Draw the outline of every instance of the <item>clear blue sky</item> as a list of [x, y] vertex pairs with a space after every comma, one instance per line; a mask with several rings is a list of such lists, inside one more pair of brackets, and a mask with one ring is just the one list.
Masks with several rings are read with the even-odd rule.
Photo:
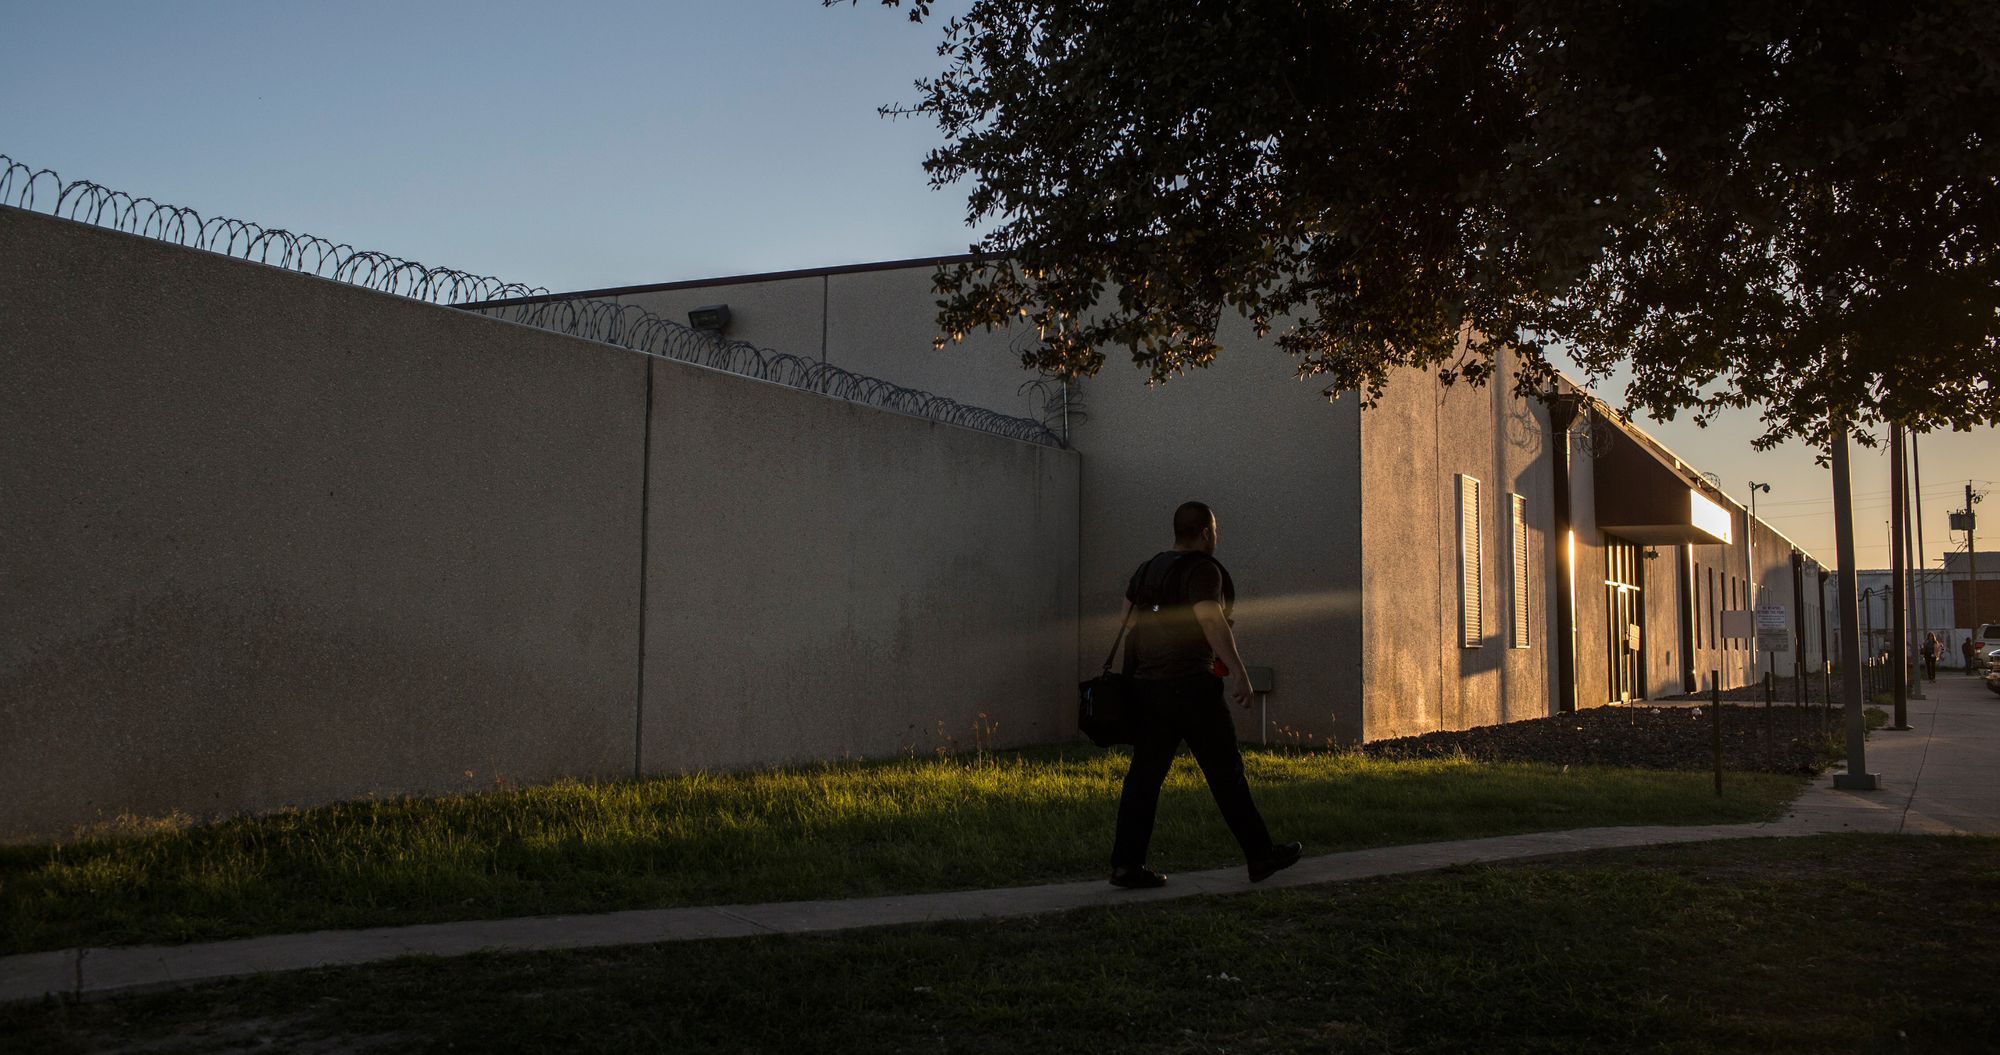
[[878, 118], [874, 106], [912, 97], [911, 82], [932, 67], [937, 31], [875, 6], [824, 9], [814, 0], [718, 0], [653, 3], [374, 2], [0, 3], [0, 151], [30, 164], [196, 208], [317, 234], [423, 261], [563, 290], [964, 251], [972, 236], [962, 225], [963, 195], [930, 193], [918, 163], [936, 136], [933, 125]]
[[[910, 81], [935, 69], [938, 30], [872, 4], [823, 9], [816, 0], [676, 0], [664, 3], [362, 2], [0, 3], [0, 151], [28, 164], [198, 209], [319, 235], [421, 261], [563, 290], [961, 252], [975, 235], [963, 222], [963, 191], [932, 192], [918, 164], [937, 134], [929, 123], [879, 119], [875, 106], [911, 98]], [[1646, 427], [1741, 500], [1752, 478], [1774, 483], [1758, 507], [1781, 530], [1829, 563], [1834, 555], [1828, 478], [1797, 445], [1762, 455], [1748, 448], [1755, 421], [1735, 421], [1704, 431], [1679, 422]], [[1926, 439], [1924, 524], [1931, 559], [1964, 537], [1947, 538], [1944, 519], [1968, 476], [1999, 492], [2000, 431]], [[1887, 459], [1856, 451], [1860, 564], [1886, 564]], [[1992, 547], [2000, 549], [2000, 492], [1982, 505]]]

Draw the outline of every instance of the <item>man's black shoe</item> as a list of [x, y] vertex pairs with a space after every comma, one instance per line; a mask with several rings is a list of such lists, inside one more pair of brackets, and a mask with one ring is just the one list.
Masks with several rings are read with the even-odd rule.
[[1110, 883], [1115, 886], [1130, 889], [1139, 889], [1156, 888], [1166, 885], [1167, 877], [1163, 874], [1145, 866], [1114, 868], [1110, 878]]
[[1295, 841], [1273, 846], [1267, 854], [1249, 862], [1249, 877], [1251, 882], [1260, 882], [1281, 870], [1297, 862], [1302, 854], [1302, 844]]

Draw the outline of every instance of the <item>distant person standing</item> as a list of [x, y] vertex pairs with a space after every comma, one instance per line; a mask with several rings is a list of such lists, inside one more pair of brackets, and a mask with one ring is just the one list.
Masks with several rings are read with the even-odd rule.
[[1971, 638], [1967, 637], [1961, 644], [1961, 651], [1964, 661], [1965, 671], [1968, 675], [1976, 673], [1974, 665], [1977, 654], [1977, 650]]
[[1935, 632], [1927, 632], [1920, 650], [1927, 680], [1935, 680], [1938, 660], [1941, 649], [1940, 643]]
[[1126, 617], [1133, 625], [1125, 644], [1125, 670], [1140, 682], [1140, 729], [1118, 806], [1110, 883], [1122, 888], [1162, 887], [1167, 877], [1145, 865], [1161, 787], [1182, 741], [1186, 741], [1230, 830], [1246, 857], [1251, 882], [1258, 882], [1299, 860], [1300, 843], [1274, 844], [1249, 792], [1233, 721], [1224, 698], [1225, 677], [1231, 678], [1228, 696], [1247, 709], [1255, 697], [1230, 624], [1235, 592], [1228, 573], [1215, 558], [1218, 525], [1205, 503], [1186, 502], [1177, 509], [1173, 517], [1174, 547], [1150, 558], [1135, 571], [1128, 584]]

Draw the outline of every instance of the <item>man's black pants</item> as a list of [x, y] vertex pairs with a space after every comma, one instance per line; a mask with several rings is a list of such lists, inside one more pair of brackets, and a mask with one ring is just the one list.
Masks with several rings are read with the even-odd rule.
[[1112, 861], [1114, 868], [1144, 865], [1155, 821], [1160, 790], [1181, 742], [1185, 740], [1199, 765], [1225, 821], [1249, 861], [1264, 857], [1272, 850], [1271, 838], [1250, 794], [1221, 679], [1206, 673], [1184, 678], [1141, 682], [1143, 697], [1141, 730], [1124, 783], [1118, 811]]

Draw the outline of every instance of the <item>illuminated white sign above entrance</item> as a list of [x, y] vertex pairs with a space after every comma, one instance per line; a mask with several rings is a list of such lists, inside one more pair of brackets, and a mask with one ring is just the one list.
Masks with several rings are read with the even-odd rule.
[[1733, 518], [1730, 512], [1693, 489], [1689, 489], [1689, 523], [1696, 528], [1712, 536], [1721, 543], [1727, 544], [1732, 541]]

